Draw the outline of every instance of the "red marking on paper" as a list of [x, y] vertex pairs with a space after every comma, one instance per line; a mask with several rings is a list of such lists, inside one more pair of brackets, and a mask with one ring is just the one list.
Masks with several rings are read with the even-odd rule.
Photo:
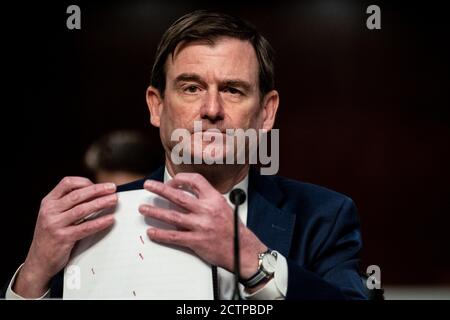
[[140, 257], [143, 261], [144, 258], [142, 254], [140, 252], [139, 254]]

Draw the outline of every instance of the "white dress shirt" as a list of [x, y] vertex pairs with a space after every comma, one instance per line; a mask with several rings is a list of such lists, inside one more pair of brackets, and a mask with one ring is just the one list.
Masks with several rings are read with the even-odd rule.
[[[284, 256], [278, 253], [274, 276], [266, 285], [255, 292], [250, 294], [246, 292], [244, 286], [240, 284], [240, 291], [241, 295], [244, 299], [259, 300], [266, 300], [285, 299], [287, 290], [288, 276], [288, 269], [287, 262]], [[223, 300], [228, 300], [233, 297], [234, 287], [234, 274], [222, 268], [217, 267], [218, 276], [219, 298]], [[10, 282], [5, 297], [7, 299], [25, 299], [12, 291], [12, 286], [19, 271], [23, 265], [23, 263], [17, 270]], [[248, 203], [248, 198], [239, 208], [239, 217], [243, 224], [247, 225]], [[235, 185], [232, 189], [239, 188], [243, 190], [248, 194], [248, 174], [242, 181]], [[164, 183], [172, 179], [166, 168], [164, 174]], [[234, 205], [229, 201], [229, 193], [222, 194], [233, 209]], [[45, 294], [37, 299], [49, 298], [50, 294], [50, 288]]]

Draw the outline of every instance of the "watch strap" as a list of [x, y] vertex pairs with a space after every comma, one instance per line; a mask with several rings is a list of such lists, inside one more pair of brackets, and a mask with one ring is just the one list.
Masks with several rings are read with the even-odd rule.
[[250, 279], [244, 280], [242, 278], [241, 283], [247, 288], [253, 288], [257, 286], [261, 281], [267, 278], [267, 274], [263, 271], [259, 269], [258, 270]]
[[241, 279], [240, 282], [247, 288], [254, 288], [264, 280], [271, 276], [266, 272], [263, 270], [262, 265], [262, 258], [267, 254], [272, 254], [272, 250], [268, 248], [268, 250], [262, 253], [260, 253], [258, 258], [259, 260], [258, 269], [256, 273], [248, 279]]

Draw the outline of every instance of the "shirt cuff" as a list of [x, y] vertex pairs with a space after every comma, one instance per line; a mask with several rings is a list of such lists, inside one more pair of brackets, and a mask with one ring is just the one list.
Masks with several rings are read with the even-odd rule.
[[[18, 273], [21, 269], [23, 265], [24, 264], [21, 264], [14, 274], [9, 284], [5, 295], [5, 299], [8, 300], [25, 300], [28, 298], [25, 298], [19, 295], [12, 290], [12, 287], [15, 281], [16, 277]], [[33, 300], [38, 300], [48, 298], [50, 297], [50, 288], [45, 294], [40, 297], [32, 299]]]
[[266, 285], [255, 292], [251, 293], [248, 293], [244, 290], [241, 291], [241, 294], [244, 299], [253, 300], [284, 300], [286, 296], [287, 291], [288, 279], [288, 267], [286, 258], [277, 251], [277, 261], [274, 276]]

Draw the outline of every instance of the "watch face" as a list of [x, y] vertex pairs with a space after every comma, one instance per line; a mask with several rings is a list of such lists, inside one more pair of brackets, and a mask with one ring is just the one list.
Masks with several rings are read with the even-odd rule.
[[262, 267], [267, 273], [272, 274], [275, 272], [275, 268], [276, 266], [277, 260], [275, 256], [271, 254], [267, 254], [263, 257], [262, 262]]

